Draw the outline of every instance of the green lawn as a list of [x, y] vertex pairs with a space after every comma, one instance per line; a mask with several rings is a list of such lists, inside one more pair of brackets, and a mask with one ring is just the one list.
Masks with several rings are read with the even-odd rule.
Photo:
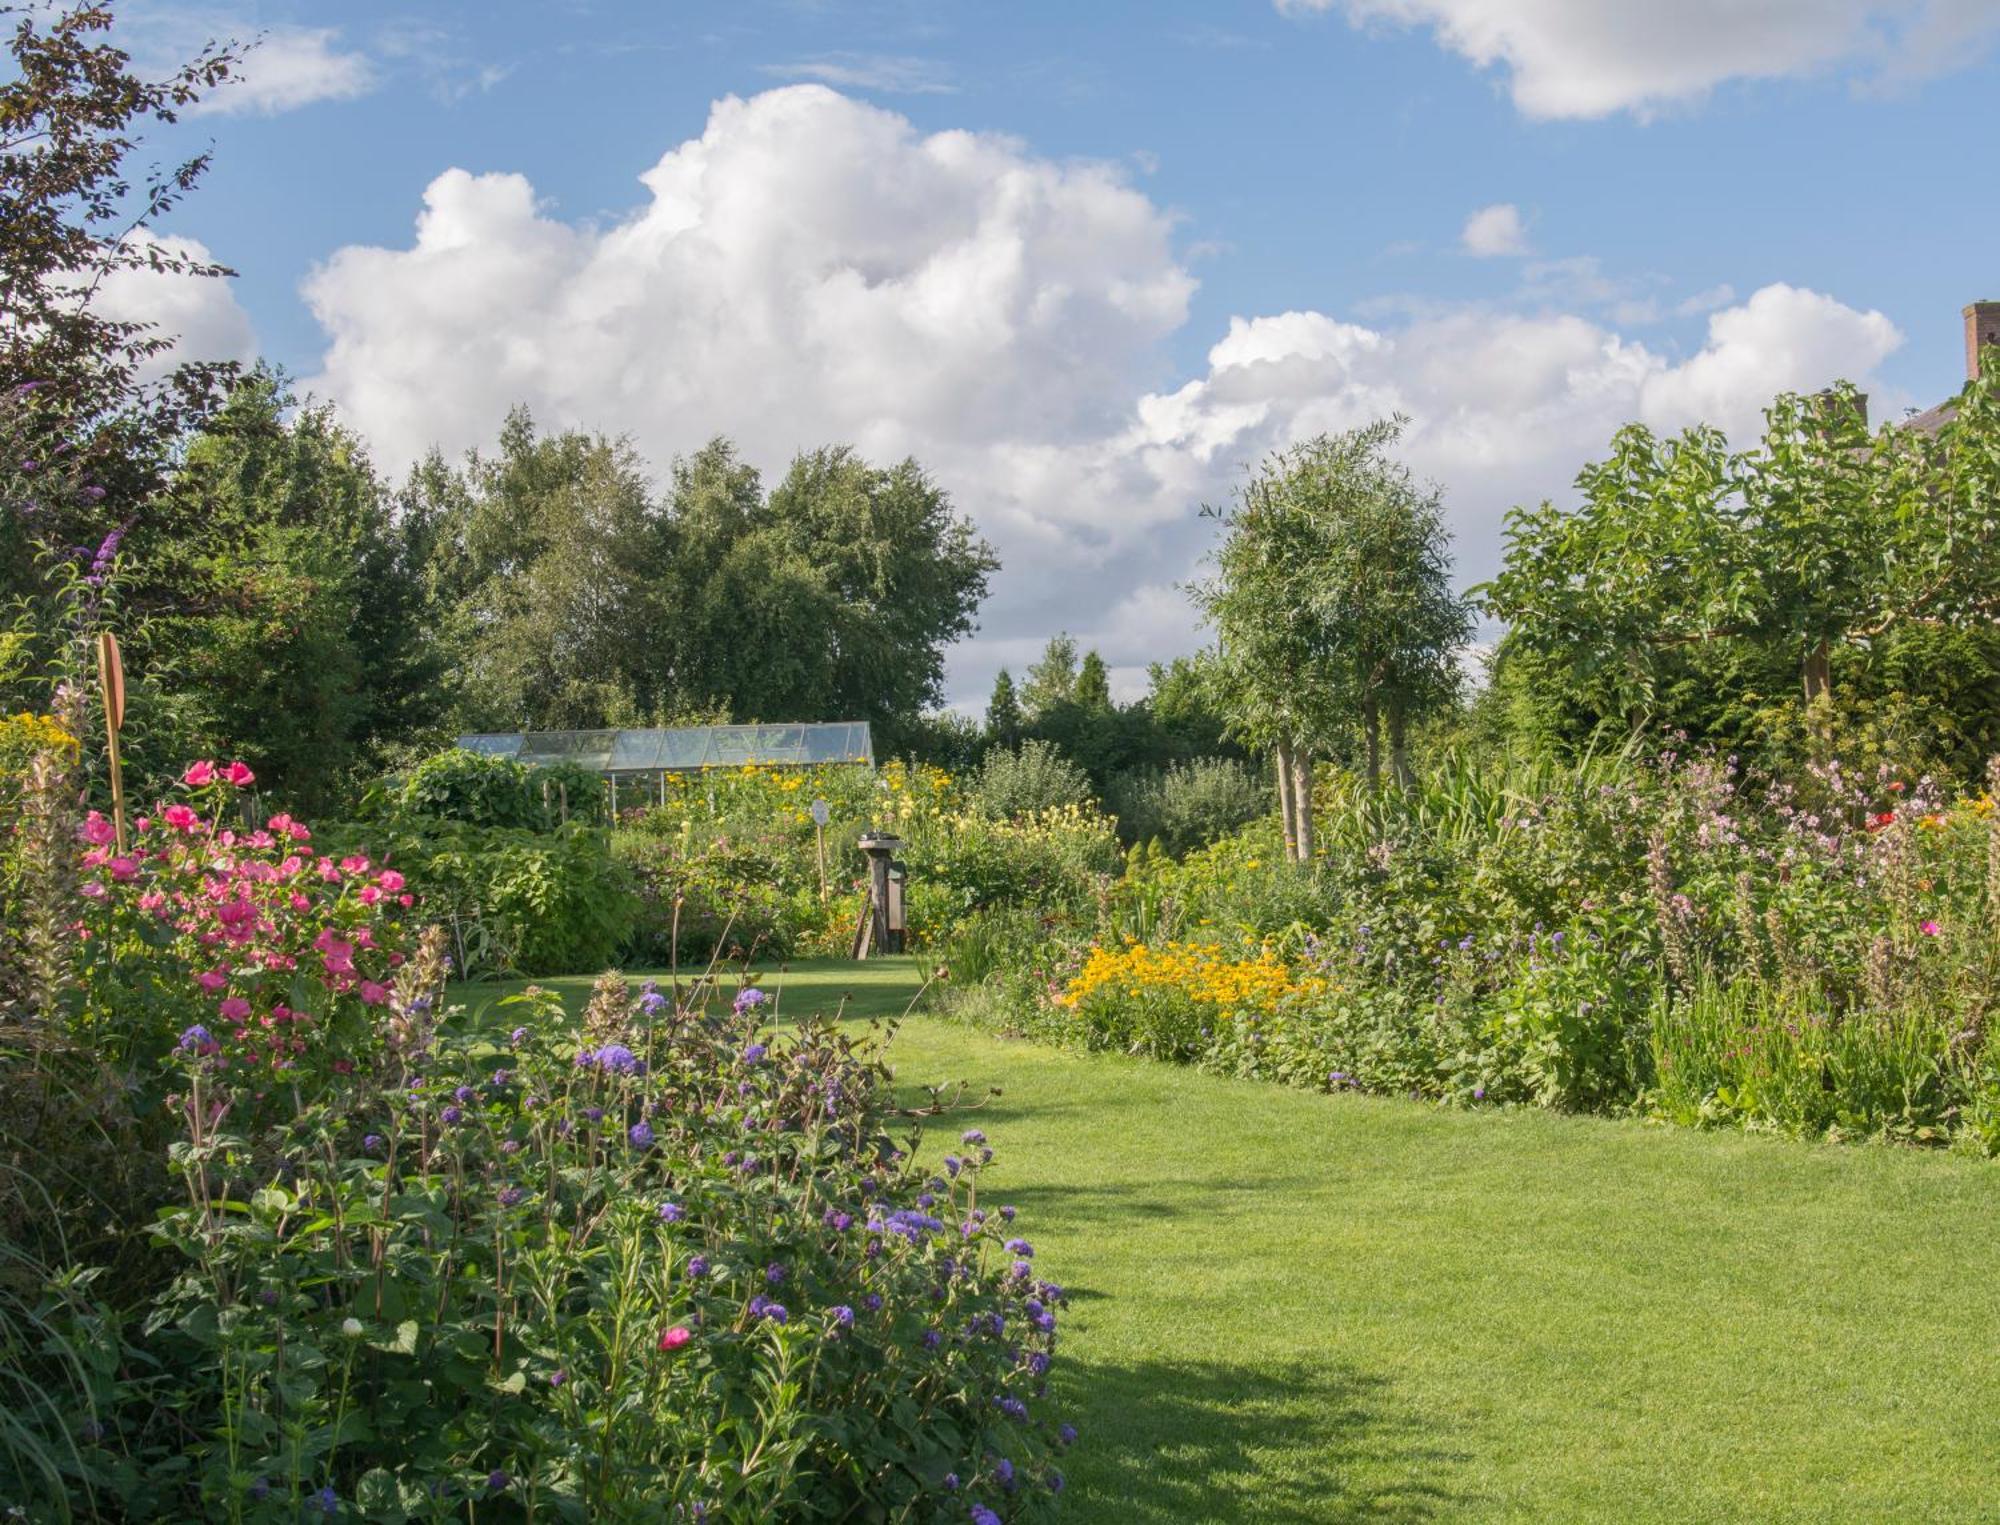
[[[1071, 1288], [1060, 1390], [1084, 1436], [1072, 1458], [1066, 1519], [1110, 1522], [1423, 1520], [2000, 1521], [2000, 1165], [1872, 1147], [1822, 1147], [1524, 1112], [1449, 1113], [1398, 1101], [1314, 1096], [1151, 1064], [993, 1040], [919, 1013], [904, 1025], [890, 1053], [901, 1084], [962, 1079], [1004, 1090], [977, 1118], [999, 1152], [990, 1189], [1018, 1206], [1044, 1272]], [[791, 1016], [850, 996], [853, 1015], [901, 1012], [917, 986], [910, 963], [805, 965], [782, 976]], [[937, 1128], [939, 1152], [970, 1119]], [[589, 981], [544, 981], [582, 993]]]

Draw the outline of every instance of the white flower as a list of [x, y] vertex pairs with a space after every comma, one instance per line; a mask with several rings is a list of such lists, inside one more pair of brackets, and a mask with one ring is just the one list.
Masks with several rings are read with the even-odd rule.
[[360, 1320], [353, 1317], [347, 1317], [341, 1325], [341, 1334], [348, 1339], [360, 1339], [364, 1333], [364, 1327]]

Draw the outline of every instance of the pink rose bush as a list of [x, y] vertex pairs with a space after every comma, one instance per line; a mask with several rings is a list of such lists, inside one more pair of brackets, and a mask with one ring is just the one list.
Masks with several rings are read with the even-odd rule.
[[[201, 1047], [217, 1070], [297, 1082], [366, 1057], [409, 955], [405, 915], [415, 904], [403, 875], [357, 854], [336, 858], [314, 851], [312, 830], [287, 814], [274, 814], [260, 826], [241, 825], [243, 790], [255, 780], [248, 765], [202, 760], [182, 773], [183, 796], [135, 819], [127, 852], [118, 853], [113, 822], [92, 811], [78, 830], [84, 906], [74, 929], [92, 976], [81, 983], [107, 1008], [94, 1014], [104, 1026], [157, 1053]], [[153, 1008], [153, 1019], [141, 1024], [128, 1020], [134, 1002]]]

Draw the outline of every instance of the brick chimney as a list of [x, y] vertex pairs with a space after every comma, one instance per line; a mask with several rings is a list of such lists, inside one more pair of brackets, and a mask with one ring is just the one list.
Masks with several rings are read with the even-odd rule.
[[1964, 308], [1966, 355], [1966, 373], [1968, 381], [1977, 380], [1980, 375], [1980, 353], [1983, 348], [2000, 346], [2000, 301], [1978, 301]]

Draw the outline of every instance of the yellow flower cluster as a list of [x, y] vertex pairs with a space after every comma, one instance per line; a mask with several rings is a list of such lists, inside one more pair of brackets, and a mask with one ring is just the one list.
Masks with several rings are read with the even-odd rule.
[[1296, 973], [1267, 947], [1250, 958], [1232, 957], [1230, 951], [1211, 944], [1170, 942], [1157, 946], [1133, 941], [1118, 949], [1094, 947], [1060, 999], [1071, 1008], [1103, 990], [1136, 998], [1149, 992], [1172, 993], [1219, 1010], [1255, 1009], [1269, 1011], [1288, 996], [1317, 994], [1327, 988], [1324, 978]]
[[12, 716], [0, 716], [0, 754], [31, 754], [47, 751], [67, 750], [73, 753], [78, 748], [78, 741], [54, 716], [22, 711]]

